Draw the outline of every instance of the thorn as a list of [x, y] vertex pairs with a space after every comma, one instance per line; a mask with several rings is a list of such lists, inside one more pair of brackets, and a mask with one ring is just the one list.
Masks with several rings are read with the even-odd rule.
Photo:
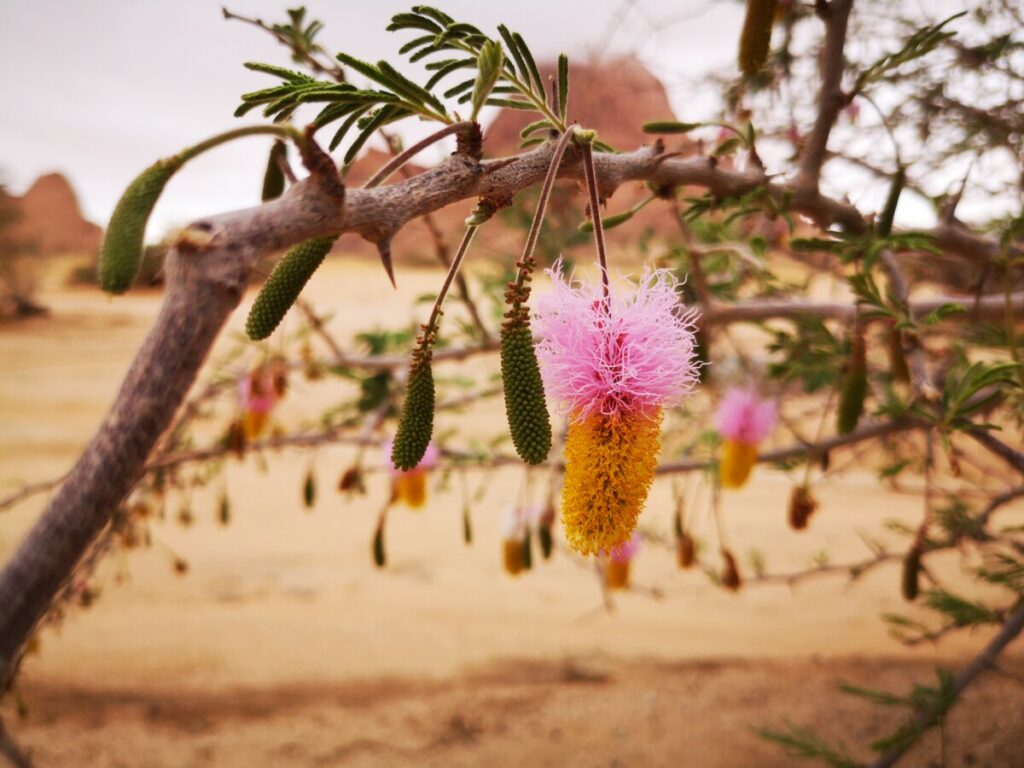
[[397, 289], [397, 285], [394, 274], [392, 261], [390, 240], [385, 240], [377, 244], [378, 252], [383, 266], [391, 283], [393, 288]]

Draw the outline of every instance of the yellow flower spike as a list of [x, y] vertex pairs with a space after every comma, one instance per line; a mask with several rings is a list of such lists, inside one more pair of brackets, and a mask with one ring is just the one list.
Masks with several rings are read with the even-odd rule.
[[607, 416], [597, 413], [571, 421], [564, 449], [566, 467], [562, 501], [563, 524], [567, 541], [573, 549], [588, 556], [622, 545], [630, 539], [654, 478], [660, 445], [661, 408], [652, 411]]
[[517, 575], [524, 570], [524, 549], [522, 540], [505, 538], [503, 542], [503, 560], [505, 571], [509, 574], [513, 576]]
[[758, 448], [756, 444], [727, 438], [723, 441], [719, 469], [721, 483], [723, 488], [734, 489], [742, 488], [745, 484], [758, 457]]
[[609, 559], [606, 564], [605, 572], [606, 578], [606, 584], [609, 589], [618, 590], [624, 590], [629, 586], [630, 566], [630, 561], [619, 562], [613, 559]]
[[262, 411], [248, 411], [244, 414], [243, 421], [243, 426], [245, 437], [248, 442], [252, 442], [261, 436], [269, 420], [269, 414]]
[[399, 475], [394, 478], [395, 495], [410, 508], [419, 509], [425, 505], [427, 495], [426, 472], [419, 470], [412, 470]]

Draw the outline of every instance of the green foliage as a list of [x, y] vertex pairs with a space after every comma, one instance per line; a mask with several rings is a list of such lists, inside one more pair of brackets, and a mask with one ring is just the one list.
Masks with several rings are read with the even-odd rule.
[[130, 183], [118, 201], [107, 227], [101, 249], [99, 263], [99, 283], [102, 290], [115, 294], [124, 293], [130, 288], [138, 273], [142, 262], [144, 234], [149, 217], [166, 184], [177, 170], [184, 164], [185, 156], [180, 154], [173, 157], [158, 161], [144, 171]]
[[834, 335], [820, 319], [808, 317], [796, 317], [795, 322], [795, 332], [779, 330], [773, 332], [774, 338], [767, 348], [773, 355], [766, 372], [770, 378], [789, 383], [799, 382], [806, 393], [813, 393], [825, 387], [834, 385], [843, 361], [849, 353], [849, 346]]
[[324, 26], [320, 21], [313, 20], [306, 24], [305, 19], [306, 9], [302, 7], [288, 10], [289, 22], [285, 24], [272, 24], [272, 29], [293, 50], [293, 61], [300, 63], [304, 62], [308, 56], [318, 53], [323, 53], [323, 48], [315, 42], [315, 38]]
[[501, 368], [507, 418], [513, 443], [519, 456], [529, 464], [539, 464], [547, 458], [552, 442], [550, 421], [538, 363], [529, 326], [517, 325], [503, 329], [501, 340]]
[[974, 421], [973, 417], [990, 409], [999, 403], [1005, 395], [1004, 388], [1014, 385], [1022, 372], [1022, 364], [1016, 362], [970, 363], [963, 362], [949, 371], [937, 409], [933, 409], [920, 404], [911, 409], [914, 415], [933, 424], [943, 431], [993, 429], [995, 424]]
[[287, 312], [295, 302], [305, 285], [330, 251], [335, 241], [336, 237], [325, 237], [306, 241], [292, 248], [282, 257], [265, 283], [253, 304], [246, 322], [246, 332], [252, 340], [266, 339], [277, 327]]
[[954, 36], [955, 32], [944, 30], [944, 27], [952, 21], [965, 15], [968, 11], [961, 11], [934, 25], [927, 26], [918, 30], [908, 38], [903, 47], [893, 53], [884, 55], [872, 64], [862, 70], [856, 81], [852, 93], [861, 93], [870, 84], [898, 76], [897, 70], [904, 64], [915, 60], [931, 52], [944, 41]]
[[411, 366], [405, 399], [393, 444], [391, 458], [396, 468], [403, 470], [410, 470], [417, 466], [424, 455], [432, 436], [435, 404], [435, 385], [429, 359], [419, 359]]
[[852, 758], [844, 744], [830, 744], [816, 733], [813, 729], [787, 722], [785, 728], [764, 727], [756, 730], [761, 738], [784, 747], [789, 755], [802, 759], [818, 760], [836, 768], [862, 768], [862, 764]]
[[476, 120], [480, 111], [490, 96], [500, 76], [504, 61], [503, 48], [497, 43], [488, 39], [481, 47], [477, 62], [477, 74], [472, 93], [472, 108], [471, 119]]

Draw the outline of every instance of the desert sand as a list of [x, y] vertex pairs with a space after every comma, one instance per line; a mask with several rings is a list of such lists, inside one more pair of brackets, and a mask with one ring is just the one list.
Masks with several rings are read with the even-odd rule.
[[[463, 545], [458, 488], [433, 493], [423, 511], [395, 509], [388, 524], [389, 567], [375, 570], [369, 553], [372, 530], [387, 489], [383, 476], [372, 475], [368, 496], [346, 501], [332, 489], [351, 458], [351, 448], [272, 454], [265, 472], [252, 457], [227, 469], [235, 518], [227, 529], [216, 524], [216, 487], [192, 496], [195, 524], [185, 529], [169, 518], [153, 524], [154, 547], [115, 555], [96, 573], [99, 601], [42, 633], [40, 650], [25, 661], [19, 689], [28, 711], [21, 719], [6, 705], [8, 725], [43, 766], [142, 766], [373, 765], [788, 766], [795, 760], [757, 737], [753, 728], [790, 721], [812, 725], [867, 759], [866, 743], [894, 729], [905, 713], [868, 705], [836, 691], [837, 680], [907, 692], [915, 682], [932, 682], [935, 664], [957, 668], [977, 653], [991, 631], [955, 635], [935, 647], [906, 649], [889, 637], [881, 613], [928, 614], [901, 602], [897, 566], [882, 566], [851, 585], [841, 576], [819, 577], [795, 587], [761, 586], [725, 594], [699, 572], [679, 572], [670, 553], [650, 546], [634, 564], [637, 591], [614, 596], [614, 612], [605, 611], [593, 571], [561, 554], [514, 579], [500, 568], [500, 512], [514, 500], [523, 471], [509, 467], [487, 477], [484, 497], [473, 505], [474, 543]], [[65, 472], [97, 426], [160, 303], [159, 293], [138, 292], [112, 301], [85, 288], [50, 290], [42, 296], [53, 315], [0, 328], [0, 494]], [[761, 466], [749, 486], [728, 496], [723, 509], [735, 551], [763, 551], [771, 573], [801, 569], [824, 549], [834, 563], [868, 556], [858, 533], [897, 543], [883, 531], [884, 520], [915, 521], [920, 499], [884, 490], [870, 471], [854, 471], [819, 488], [820, 509], [806, 533], [794, 534], [784, 523], [790, 478]], [[1024, 766], [1024, 653], [1017, 647], [957, 705], [941, 739], [933, 732], [907, 757], [905, 765], [932, 765], [944, 747], [946, 766]], [[344, 340], [356, 329], [410, 320], [414, 299], [435, 289], [441, 274], [431, 270], [400, 270], [397, 292], [371, 264], [334, 258], [317, 274], [306, 295], [319, 309], [334, 311], [330, 329]], [[331, 380], [296, 383], [278, 416], [285, 427], [298, 425], [331, 400]], [[46, 502], [40, 496], [0, 515], [0, 562], [9, 554]], [[501, 401], [492, 399], [468, 414], [439, 417], [439, 426], [492, 433], [500, 423]], [[642, 524], [669, 533], [671, 506], [668, 482], [653, 491]], [[321, 482], [315, 509], [302, 509], [299, 487], [311, 461]], [[490, 370], [491, 360], [446, 364], [450, 375]], [[939, 567], [955, 580], [960, 561], [949, 555]], [[188, 559], [188, 574], [174, 575], [174, 556]], [[1021, 504], [1001, 514], [1009, 521], [1024, 518]], [[232, 319], [233, 332], [244, 324], [244, 306]], [[696, 532], [712, 539], [707, 519]], [[218, 350], [234, 344], [225, 333]]]

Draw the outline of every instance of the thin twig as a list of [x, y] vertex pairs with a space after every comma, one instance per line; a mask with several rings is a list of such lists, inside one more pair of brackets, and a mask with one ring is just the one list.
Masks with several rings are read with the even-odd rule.
[[477, 125], [473, 122], [465, 121], [447, 125], [413, 145], [394, 157], [380, 169], [363, 185], [363, 189], [371, 189], [379, 186], [420, 152], [448, 136], [453, 134], [471, 130]]

